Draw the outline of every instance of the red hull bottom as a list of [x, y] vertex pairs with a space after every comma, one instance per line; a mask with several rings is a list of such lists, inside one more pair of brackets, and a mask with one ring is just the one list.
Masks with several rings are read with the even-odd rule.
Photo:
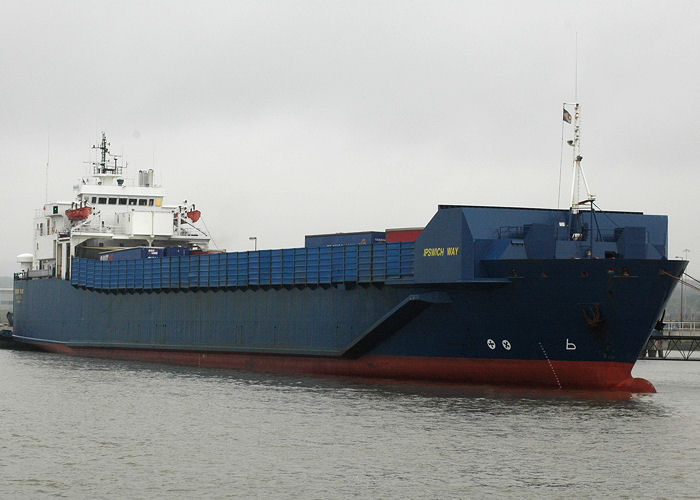
[[79, 356], [162, 363], [209, 368], [220, 368], [284, 374], [361, 377], [383, 379], [436, 381], [455, 383], [471, 383], [563, 389], [596, 389], [643, 393], [655, 393], [655, 388], [648, 380], [631, 377], [632, 364], [617, 362], [588, 362], [487, 359], [386, 356], [364, 356], [358, 359], [342, 359], [318, 357], [219, 352], [181, 351], [139, 349], [72, 347], [60, 344], [37, 344], [40, 348], [53, 352]]

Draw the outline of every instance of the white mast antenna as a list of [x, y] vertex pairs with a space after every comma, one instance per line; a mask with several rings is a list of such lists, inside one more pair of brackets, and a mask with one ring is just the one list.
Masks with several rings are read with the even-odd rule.
[[[574, 103], [564, 103], [564, 107], [573, 105], [574, 111], [573, 123], [574, 127], [574, 135], [573, 139], [566, 142], [573, 147], [573, 174], [571, 192], [571, 203], [570, 208], [575, 214], [584, 205], [590, 204], [592, 208], [595, 197], [589, 188], [581, 162], [583, 158], [580, 151], [581, 121], [581, 115], [580, 104], [578, 98], [578, 33], [576, 33], [575, 44], [575, 62]], [[580, 196], [581, 182], [585, 186], [586, 194], [585, 200]], [[569, 123], [572, 119], [569, 115]]]
[[48, 203], [48, 194], [49, 176], [49, 172], [50, 150], [50, 127], [47, 131], [47, 156], [45, 174], [45, 202]]
[[575, 35], [575, 87], [574, 98], [575, 102], [578, 102], [578, 32], [576, 32]]
[[[570, 206], [572, 210], [578, 210], [583, 205], [589, 204], [595, 201], [595, 197], [590, 191], [581, 162], [583, 158], [581, 154], [580, 146], [581, 124], [581, 119], [580, 104], [577, 102], [573, 103], [564, 103], [565, 108], [568, 105], [574, 107], [574, 115], [573, 119], [574, 131], [574, 135], [573, 139], [566, 142], [573, 147], [573, 175], [571, 193], [571, 204]], [[580, 193], [582, 182], [586, 192], [586, 198], [582, 199]]]

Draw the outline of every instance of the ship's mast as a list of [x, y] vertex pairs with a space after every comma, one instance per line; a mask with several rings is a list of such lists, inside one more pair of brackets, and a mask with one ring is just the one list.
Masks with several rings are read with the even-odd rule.
[[[106, 135], [103, 131], [99, 147], [94, 145], [91, 148], [100, 150], [100, 162], [93, 162], [93, 173], [97, 175], [112, 174], [121, 175], [123, 166], [118, 164], [119, 155], [113, 155], [107, 147], [111, 145], [106, 140]], [[113, 165], [107, 163], [107, 154], [115, 161]]]
[[[564, 106], [573, 106], [574, 110], [573, 122], [574, 130], [574, 138], [566, 142], [573, 147], [573, 174], [571, 192], [571, 203], [570, 207], [572, 211], [581, 209], [586, 205], [590, 205], [595, 201], [595, 197], [590, 191], [581, 162], [583, 158], [581, 154], [580, 145], [581, 126], [580, 107], [580, 103], [564, 103]], [[585, 188], [586, 195], [585, 199], [581, 197], [581, 191], [582, 183]]]
[[[564, 103], [564, 120], [568, 123], [572, 123], [572, 118], [566, 108], [567, 106], [572, 107], [574, 112], [573, 119], [574, 137], [566, 143], [573, 147], [573, 168], [570, 209], [569, 212], [570, 226], [570, 236], [572, 240], [581, 240], [585, 238], [584, 231], [584, 224], [580, 214], [581, 210], [589, 209], [591, 214], [591, 224], [590, 229], [593, 230], [593, 214], [595, 197], [590, 191], [581, 162], [583, 159], [581, 152], [580, 140], [581, 134], [581, 117], [580, 104], [577, 102], [573, 103]], [[586, 194], [585, 198], [582, 197], [581, 192], [583, 186]], [[592, 252], [592, 240], [593, 236], [591, 232], [591, 254]]]

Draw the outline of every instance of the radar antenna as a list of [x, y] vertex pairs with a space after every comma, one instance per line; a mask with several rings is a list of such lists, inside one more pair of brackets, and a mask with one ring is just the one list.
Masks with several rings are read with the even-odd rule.
[[[102, 132], [101, 137], [101, 141], [99, 146], [93, 145], [91, 149], [96, 149], [100, 150], [100, 161], [92, 162], [93, 168], [93, 173], [99, 175], [109, 174], [120, 175], [122, 174], [123, 165], [118, 164], [118, 159], [122, 156], [113, 154], [108, 150], [111, 143], [107, 142], [105, 132]], [[107, 156], [111, 157], [109, 163], [107, 157]], [[113, 160], [113, 165], [111, 161], [111, 160]]]

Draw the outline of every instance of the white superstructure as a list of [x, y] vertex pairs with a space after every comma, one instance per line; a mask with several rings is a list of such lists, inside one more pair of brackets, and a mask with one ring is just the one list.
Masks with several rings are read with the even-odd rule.
[[127, 179], [124, 175], [125, 167], [119, 163], [119, 158], [110, 153], [106, 135], [102, 133], [101, 145], [92, 147], [100, 152], [99, 159], [92, 163], [93, 169], [92, 175], [81, 179], [78, 185], [74, 187], [75, 201], [46, 203], [36, 214], [34, 222], [34, 241], [32, 269], [31, 273], [36, 276], [53, 276], [67, 278], [70, 272], [70, 258], [76, 256], [96, 256], [102, 252], [114, 249], [141, 246], [173, 247], [178, 246], [207, 250], [210, 237], [196, 225], [201, 213], [193, 205], [169, 206], [164, 205], [165, 192], [162, 187], [154, 184], [154, 170], [139, 170], [137, 179]]

